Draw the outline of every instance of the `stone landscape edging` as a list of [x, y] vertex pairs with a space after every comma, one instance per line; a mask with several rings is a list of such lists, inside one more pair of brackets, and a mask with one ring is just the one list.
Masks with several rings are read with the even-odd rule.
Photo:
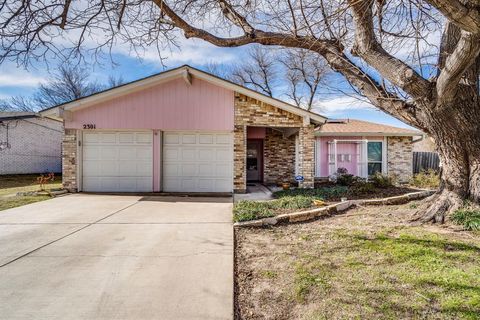
[[321, 216], [325, 216], [344, 211], [356, 206], [363, 205], [392, 205], [408, 203], [408, 202], [425, 198], [435, 193], [435, 190], [421, 190], [423, 191], [408, 193], [403, 195], [377, 199], [369, 199], [349, 200], [333, 204], [320, 208], [313, 209], [305, 211], [301, 211], [292, 213], [282, 214], [272, 217], [234, 223], [234, 227], [258, 227], [271, 226], [280, 223], [295, 223], [313, 220]]

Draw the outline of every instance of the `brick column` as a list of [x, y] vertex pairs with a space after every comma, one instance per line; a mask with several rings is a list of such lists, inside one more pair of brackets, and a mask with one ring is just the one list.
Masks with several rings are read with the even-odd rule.
[[235, 125], [234, 128], [234, 193], [246, 193], [246, 154], [247, 134], [246, 125]]
[[387, 137], [387, 165], [388, 175], [395, 176], [398, 180], [398, 182], [403, 183], [408, 182], [412, 176], [413, 170], [413, 154], [412, 137]]
[[77, 168], [76, 164], [77, 150], [77, 138], [75, 129], [65, 129], [64, 132], [62, 142], [62, 179], [63, 187], [72, 192], [77, 192], [77, 181], [76, 176]]
[[304, 181], [300, 183], [300, 187], [307, 188], [314, 188], [314, 146], [315, 141], [314, 136], [314, 125], [308, 125], [300, 128], [299, 135], [299, 173], [304, 177]]

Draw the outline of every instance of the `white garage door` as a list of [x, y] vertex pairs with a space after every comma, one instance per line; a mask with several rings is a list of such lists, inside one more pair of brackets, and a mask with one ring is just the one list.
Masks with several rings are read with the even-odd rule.
[[233, 188], [233, 135], [228, 133], [189, 132], [165, 132], [163, 138], [163, 189], [167, 192], [232, 192]]
[[83, 191], [102, 192], [148, 192], [152, 191], [152, 162], [152, 132], [100, 132], [88, 131], [83, 133]]

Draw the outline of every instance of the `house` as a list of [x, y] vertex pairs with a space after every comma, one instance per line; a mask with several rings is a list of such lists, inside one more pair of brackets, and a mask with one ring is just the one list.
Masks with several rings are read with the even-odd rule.
[[63, 133], [63, 122], [49, 118], [41, 117], [38, 113], [28, 112], [0, 112], [0, 175], [5, 174], [26, 174], [52, 172], [57, 173], [61, 172], [61, 144]]
[[294, 106], [188, 66], [177, 68], [42, 111], [42, 115], [64, 120], [65, 130], [63, 141], [63, 182], [65, 187], [73, 191], [110, 192], [246, 192], [247, 182], [253, 181], [272, 183], [293, 180], [295, 176], [302, 176], [301, 187], [313, 187], [315, 177], [317, 156], [315, 152], [317, 128], [325, 125], [326, 117]]
[[344, 120], [327, 120], [325, 124], [315, 129], [316, 145], [316, 162], [315, 177], [328, 177], [334, 173], [340, 168], [346, 168], [350, 174], [366, 178], [377, 172], [388, 175], [396, 176], [399, 182], [407, 182], [412, 175], [413, 144], [423, 139], [423, 134], [419, 131], [359, 120], [348, 119]]

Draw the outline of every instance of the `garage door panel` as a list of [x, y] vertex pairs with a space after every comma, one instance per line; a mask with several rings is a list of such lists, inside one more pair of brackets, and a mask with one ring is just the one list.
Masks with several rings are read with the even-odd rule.
[[98, 142], [104, 144], [116, 144], [117, 142], [117, 134], [115, 133], [101, 133], [100, 136], [100, 138]]
[[[84, 132], [83, 136], [84, 140], [83, 155], [83, 190], [95, 192], [145, 192], [152, 191], [153, 185], [153, 160], [152, 133], [144, 132]], [[89, 141], [85, 143], [87, 136]]]
[[233, 137], [231, 133], [189, 132], [178, 132], [172, 133], [164, 132], [163, 165], [163, 190], [169, 192], [231, 192], [233, 188]]
[[197, 156], [196, 153], [196, 148], [189, 147], [185, 147], [181, 149], [181, 158], [179, 158], [183, 161], [195, 161]]
[[197, 168], [197, 164], [193, 163], [183, 163], [181, 166], [181, 176], [183, 177], [196, 176], [198, 173]]
[[215, 139], [215, 136], [212, 134], [200, 134], [199, 137], [199, 143], [202, 144], [213, 144]]
[[117, 148], [109, 146], [106, 146], [102, 147], [95, 147], [95, 148], [98, 152], [97, 159], [100, 160], [113, 160], [117, 158], [118, 156], [118, 152]]
[[180, 171], [179, 170], [180, 166], [178, 164], [174, 163], [167, 163], [169, 164], [164, 164], [163, 175], [165, 177], [177, 177], [180, 175]]
[[176, 133], [164, 133], [163, 137], [164, 145], [168, 145], [171, 144], [175, 145], [180, 143], [180, 135]]
[[228, 173], [231, 172], [232, 168], [231, 165], [227, 164], [219, 164], [217, 165], [216, 165], [214, 169], [215, 169], [214, 173], [216, 177], [221, 177], [228, 176]]
[[101, 158], [100, 152], [101, 154], [101, 148], [92, 146], [91, 145], [88, 149], [84, 149], [83, 155], [83, 159], [86, 160], [96, 160]]
[[211, 163], [201, 163], [199, 164], [198, 165], [198, 174], [200, 177], [204, 176], [214, 176], [215, 174], [215, 164]]
[[216, 142], [217, 146], [219, 144], [228, 145], [232, 144], [232, 138], [230, 134], [218, 134], [214, 137], [216, 138]]
[[196, 144], [197, 142], [197, 135], [193, 134], [183, 134], [181, 140], [183, 145], [184, 144]]
[[203, 148], [198, 150], [198, 156], [199, 160], [204, 161], [214, 161], [215, 159], [215, 149], [213, 148], [207, 148], [203, 149]]
[[231, 149], [225, 148], [219, 148], [215, 150], [211, 154], [215, 156], [215, 160], [220, 161], [226, 161], [230, 160], [231, 156]]

